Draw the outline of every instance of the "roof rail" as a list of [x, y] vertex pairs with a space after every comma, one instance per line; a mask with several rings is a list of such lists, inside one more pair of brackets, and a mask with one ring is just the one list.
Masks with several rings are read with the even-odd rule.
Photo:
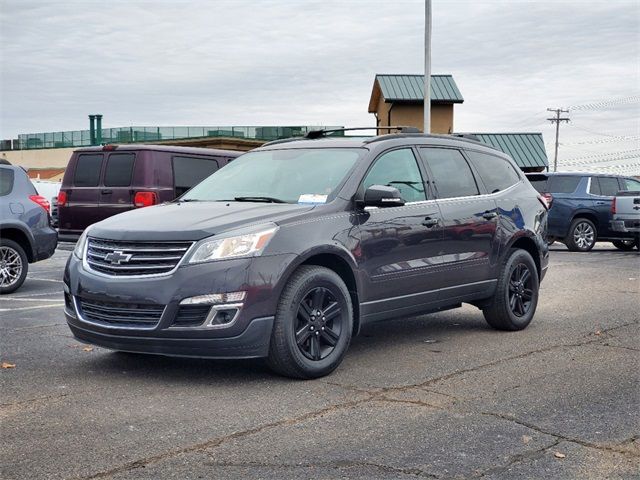
[[315, 139], [327, 136], [327, 134], [338, 132], [350, 131], [363, 130], [397, 130], [403, 133], [423, 133], [415, 127], [407, 126], [389, 126], [387, 127], [356, 127], [335, 129], [325, 130], [313, 130], [308, 132], [303, 138], [311, 139]]
[[468, 133], [452, 133], [450, 135], [455, 137], [472, 140], [479, 142], [480, 142], [480, 140], [476, 135]]
[[367, 130], [374, 130], [378, 131], [383, 130], [397, 130], [403, 133], [423, 133], [418, 128], [409, 126], [391, 126], [387, 127], [358, 127], [323, 130], [312, 130], [308, 132], [302, 137], [295, 137], [270, 141], [261, 146], [267, 146], [297, 141], [303, 139], [316, 139], [326, 137], [331, 133], [348, 131]]

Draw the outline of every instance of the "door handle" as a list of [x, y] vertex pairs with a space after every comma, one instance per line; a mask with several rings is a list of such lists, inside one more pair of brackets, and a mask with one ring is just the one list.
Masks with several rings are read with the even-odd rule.
[[439, 221], [437, 218], [426, 217], [422, 223], [422, 225], [427, 227], [430, 228], [435, 226], [438, 225]]
[[485, 219], [490, 220], [497, 217], [499, 215], [494, 211], [487, 211], [483, 213], [482, 216]]
[[101, 193], [104, 194], [112, 194], [113, 192], [113, 190], [109, 189], [105, 189], [101, 190]]

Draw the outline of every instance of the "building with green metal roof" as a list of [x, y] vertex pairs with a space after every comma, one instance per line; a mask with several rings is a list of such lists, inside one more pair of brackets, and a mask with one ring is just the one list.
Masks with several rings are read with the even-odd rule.
[[[402, 74], [377, 74], [374, 80], [368, 111], [376, 116], [376, 125], [380, 127], [396, 125], [411, 125], [423, 130], [424, 75]], [[431, 133], [449, 133], [453, 132], [454, 104], [462, 104], [464, 99], [452, 75], [448, 74], [431, 75]]]
[[522, 170], [526, 172], [531, 172], [542, 171], [548, 168], [548, 160], [543, 140], [542, 133], [470, 133], [480, 141], [499, 150], [511, 156]]

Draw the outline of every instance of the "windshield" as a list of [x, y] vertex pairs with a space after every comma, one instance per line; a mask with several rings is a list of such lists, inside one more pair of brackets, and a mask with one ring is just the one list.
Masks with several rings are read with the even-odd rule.
[[361, 155], [362, 149], [289, 149], [252, 152], [239, 157], [198, 184], [178, 200], [183, 201], [249, 201], [283, 203], [325, 203], [344, 179]]

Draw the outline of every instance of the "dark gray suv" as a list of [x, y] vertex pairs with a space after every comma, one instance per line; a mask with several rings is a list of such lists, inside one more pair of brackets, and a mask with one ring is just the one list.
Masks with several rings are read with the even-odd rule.
[[57, 233], [51, 226], [49, 211], [50, 206], [47, 199], [39, 195], [23, 169], [15, 166], [0, 164], [0, 294], [6, 294], [15, 291], [22, 285], [26, 277], [28, 269], [28, 264], [48, 258], [54, 253], [57, 243]]
[[116, 350], [153, 354], [218, 358], [266, 357], [273, 370], [291, 377], [312, 378], [328, 374], [341, 363], [352, 337], [366, 323], [450, 309], [467, 302], [480, 308], [490, 326], [502, 330], [521, 330], [531, 322], [537, 305], [539, 284], [547, 270], [548, 250], [545, 238], [547, 205], [508, 156], [475, 141], [448, 136], [396, 134], [365, 138], [333, 137], [314, 132], [308, 138], [274, 142], [239, 157], [173, 202], [121, 214], [89, 227], [78, 242], [64, 273], [66, 317], [73, 334], [80, 340]]

